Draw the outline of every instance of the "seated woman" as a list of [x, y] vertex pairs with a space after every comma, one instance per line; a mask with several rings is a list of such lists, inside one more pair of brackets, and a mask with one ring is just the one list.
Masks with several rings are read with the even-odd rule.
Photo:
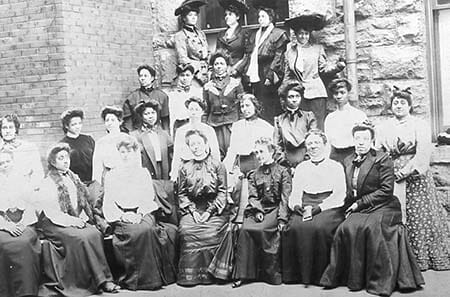
[[[118, 262], [123, 268], [123, 273], [118, 280], [122, 287], [132, 290], [153, 290], [174, 282], [176, 275], [175, 259], [171, 259], [169, 255], [174, 255], [176, 227], [172, 225], [164, 227], [157, 224], [153, 212], [158, 209], [151, 177], [148, 171], [141, 166], [139, 146], [136, 140], [128, 134], [119, 139], [116, 146], [123, 163], [110, 172], [105, 179], [103, 210], [106, 220], [112, 225], [114, 253]], [[167, 227], [172, 229], [167, 233]]]
[[225, 233], [228, 219], [224, 212], [227, 203], [226, 190], [226, 168], [219, 160], [211, 158], [209, 151], [207, 138], [200, 130], [192, 130], [187, 132], [185, 139], [193, 155], [193, 159], [183, 164], [180, 169], [178, 181], [178, 191], [179, 209], [181, 217], [179, 227], [180, 252], [177, 283], [184, 286], [191, 286], [199, 284], [210, 284], [214, 282], [214, 276], [208, 272], [208, 268], [215, 255]]
[[96, 293], [101, 289], [107, 292], [116, 292], [120, 288], [112, 283], [112, 276], [103, 249], [103, 235], [91, 224], [100, 223], [94, 219], [95, 211], [90, 203], [86, 186], [82, 183], [78, 176], [70, 170], [70, 148], [68, 144], [58, 143], [51, 148], [48, 155], [48, 175], [44, 180], [38, 194], [37, 200], [42, 211], [39, 221], [39, 226], [44, 236], [50, 243], [48, 250], [44, 252], [44, 267], [45, 275], [50, 281], [44, 286], [51, 289], [64, 296], [88, 296]]
[[79, 109], [69, 109], [61, 114], [62, 128], [66, 136], [59, 141], [70, 145], [71, 151], [70, 155], [71, 161], [70, 170], [79, 176], [82, 182], [89, 184], [92, 180], [92, 160], [94, 151], [95, 143], [94, 139], [91, 136], [81, 133], [84, 117], [84, 112]]
[[247, 174], [248, 172], [257, 168], [258, 163], [253, 153], [254, 144], [256, 140], [262, 137], [272, 138], [273, 132], [273, 126], [259, 117], [262, 110], [262, 106], [256, 97], [251, 94], [245, 94], [240, 98], [239, 102], [241, 113], [244, 118], [234, 123], [231, 128], [231, 132], [230, 145], [226, 156], [223, 162], [229, 172], [233, 170], [233, 166], [237, 164], [242, 173]]
[[171, 158], [173, 146], [172, 140], [166, 131], [162, 130], [159, 124], [158, 113], [160, 106], [156, 100], [152, 100], [138, 104], [135, 109], [137, 114], [142, 118], [142, 125], [139, 129], [132, 132], [131, 135], [135, 137], [140, 145], [141, 149], [142, 166], [150, 172], [152, 179], [161, 180], [169, 180], [169, 175], [171, 162]]
[[401, 206], [406, 210], [404, 220], [408, 229], [411, 246], [421, 270], [433, 269], [438, 270], [450, 270], [450, 234], [446, 211], [441, 205], [438, 198], [432, 175], [429, 168], [432, 147], [431, 142], [430, 125], [423, 120], [411, 114], [412, 108], [412, 95], [409, 89], [401, 90], [395, 89], [391, 98], [391, 109], [395, 117], [381, 124], [379, 142], [383, 150], [390, 154], [393, 159], [396, 178], [396, 186], [400, 190], [395, 192], [399, 199], [405, 203]]
[[256, 141], [254, 151], [260, 165], [249, 178], [249, 192], [248, 205], [245, 211], [245, 217], [237, 242], [234, 277], [237, 280], [232, 287], [240, 286], [243, 281], [264, 281], [270, 284], [281, 284], [280, 249], [280, 234], [288, 220], [288, 198], [291, 193], [292, 179], [289, 170], [275, 162], [273, 158], [275, 147], [269, 138], [261, 138]]
[[214, 128], [219, 144], [221, 159], [225, 157], [230, 143], [231, 125], [239, 119], [239, 113], [237, 105], [239, 94], [243, 93], [243, 88], [239, 80], [230, 76], [228, 72], [228, 68], [230, 63], [230, 57], [222, 51], [217, 51], [211, 58], [210, 63], [212, 67], [212, 76], [210, 81], [204, 85], [204, 92], [203, 97], [207, 106], [207, 118], [206, 123]]
[[36, 145], [32, 143], [23, 140], [18, 137], [20, 125], [17, 115], [13, 114], [9, 114], [0, 119], [0, 149], [6, 149], [12, 151], [14, 154], [14, 170], [24, 176], [28, 176], [33, 187], [34, 188], [38, 188], [40, 182], [44, 176], [44, 172], [40, 158], [40, 154]]
[[40, 257], [41, 245], [37, 234], [32, 225], [37, 221], [37, 217], [34, 208], [29, 199], [33, 190], [31, 185], [29, 176], [24, 176], [15, 169], [15, 163], [12, 151], [6, 150], [0, 150], [0, 252], [0, 296], [37, 296], [38, 294], [41, 268], [40, 263]]
[[107, 173], [121, 162], [121, 158], [119, 153], [117, 150], [116, 145], [119, 139], [123, 138], [126, 134], [119, 130], [123, 120], [123, 111], [121, 108], [114, 106], [105, 106], [101, 112], [101, 117], [104, 122], [107, 134], [96, 141], [93, 157], [93, 168], [92, 179], [103, 185], [104, 178]]
[[302, 162], [296, 167], [293, 182], [293, 189], [289, 199], [289, 207], [293, 212], [282, 236], [282, 267], [283, 283], [319, 284], [323, 272], [329, 263], [330, 250], [334, 234], [338, 226], [344, 219], [344, 213], [342, 208], [346, 194], [346, 186], [344, 170], [341, 164], [326, 157], [325, 147], [327, 139], [324, 133], [319, 130], [312, 130], [305, 136], [305, 141], [310, 160]]
[[176, 181], [178, 177], [178, 173], [182, 163], [191, 160], [193, 157], [192, 153], [185, 139], [186, 133], [191, 130], [199, 130], [207, 137], [211, 155], [211, 157], [217, 160], [220, 160], [219, 144], [218, 145], [217, 137], [213, 128], [206, 124], [201, 122], [202, 117], [206, 108], [204, 101], [198, 97], [191, 97], [185, 101], [185, 105], [188, 111], [189, 117], [188, 123], [179, 128], [175, 134], [174, 147], [171, 176], [171, 181]]
[[355, 154], [346, 158], [344, 164], [346, 174], [347, 192], [345, 210], [346, 218], [336, 231], [331, 250], [330, 263], [324, 273], [320, 282], [324, 287], [334, 287], [345, 284], [352, 291], [366, 289], [367, 293], [386, 296], [390, 296], [395, 288], [412, 290], [417, 289], [425, 283], [408, 242], [407, 229], [403, 226], [399, 200], [393, 194], [395, 176], [393, 163], [388, 154], [372, 149], [375, 133], [371, 123], [365, 122], [354, 127], [352, 133], [355, 145]]
[[304, 87], [298, 83], [294, 82], [287, 85], [281, 95], [283, 106], [285, 112], [275, 118], [274, 143], [278, 145], [284, 153], [290, 167], [294, 168], [305, 159], [306, 149], [304, 142], [306, 133], [310, 130], [316, 128], [316, 119], [312, 111], [304, 111], [300, 109], [300, 104], [303, 99]]

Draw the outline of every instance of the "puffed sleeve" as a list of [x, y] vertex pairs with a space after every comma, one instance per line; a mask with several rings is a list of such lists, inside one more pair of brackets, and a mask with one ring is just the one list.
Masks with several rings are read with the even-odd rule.
[[414, 119], [414, 122], [416, 134], [416, 153], [414, 157], [410, 161], [410, 172], [406, 173], [410, 173], [415, 170], [420, 174], [424, 174], [428, 170], [432, 151], [432, 141], [431, 136], [430, 129], [429, 125], [422, 120]]
[[287, 168], [283, 168], [281, 174], [281, 199], [278, 212], [278, 221], [282, 221], [286, 223], [287, 222], [289, 217], [288, 210], [288, 200], [292, 190], [292, 178]]

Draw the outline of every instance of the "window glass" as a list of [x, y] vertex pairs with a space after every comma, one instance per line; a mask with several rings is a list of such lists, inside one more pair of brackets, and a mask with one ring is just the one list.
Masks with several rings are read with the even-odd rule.
[[440, 82], [439, 86], [441, 94], [442, 102], [442, 106], [443, 126], [450, 126], [450, 50], [449, 52], [450, 44], [450, 38], [448, 38], [450, 35], [450, 9], [446, 9], [444, 10], [437, 10], [437, 18], [438, 42], [439, 44], [437, 46], [439, 51], [440, 63], [440, 68], [439, 72], [440, 76]]

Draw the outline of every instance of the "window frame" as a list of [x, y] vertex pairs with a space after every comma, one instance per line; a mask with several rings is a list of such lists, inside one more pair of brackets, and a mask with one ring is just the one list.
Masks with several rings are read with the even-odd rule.
[[432, 133], [433, 141], [436, 141], [437, 135], [450, 127], [450, 125], [444, 125], [443, 104], [443, 95], [440, 86], [442, 86], [441, 69], [441, 62], [439, 48], [440, 41], [439, 36], [438, 25], [436, 15], [439, 10], [450, 9], [450, 4], [438, 4], [436, 0], [429, 1], [425, 1], [426, 9], [425, 8], [426, 16], [426, 27], [427, 35], [426, 33], [427, 45], [427, 56], [429, 84], [430, 106], [432, 129]]

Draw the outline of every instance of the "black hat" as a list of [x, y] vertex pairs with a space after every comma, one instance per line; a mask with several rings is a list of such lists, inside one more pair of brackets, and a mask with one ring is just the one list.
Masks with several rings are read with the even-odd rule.
[[310, 14], [306, 15], [302, 15], [285, 20], [285, 25], [291, 28], [295, 31], [296, 31], [301, 28], [306, 30], [309, 31], [317, 31], [323, 29], [327, 23], [327, 21], [324, 15], [318, 14]]
[[249, 8], [245, 2], [241, 0], [219, 0], [219, 4], [225, 9], [232, 7], [241, 12], [242, 13], [248, 13], [249, 9]]
[[252, 2], [252, 6], [257, 9], [264, 8], [270, 8], [275, 10], [276, 8], [277, 10], [277, 1], [275, 0], [253, 0]]
[[185, 0], [175, 11], [175, 16], [181, 15], [182, 14], [186, 12], [192, 11], [196, 11], [198, 12], [200, 7], [206, 4], [204, 0]]

